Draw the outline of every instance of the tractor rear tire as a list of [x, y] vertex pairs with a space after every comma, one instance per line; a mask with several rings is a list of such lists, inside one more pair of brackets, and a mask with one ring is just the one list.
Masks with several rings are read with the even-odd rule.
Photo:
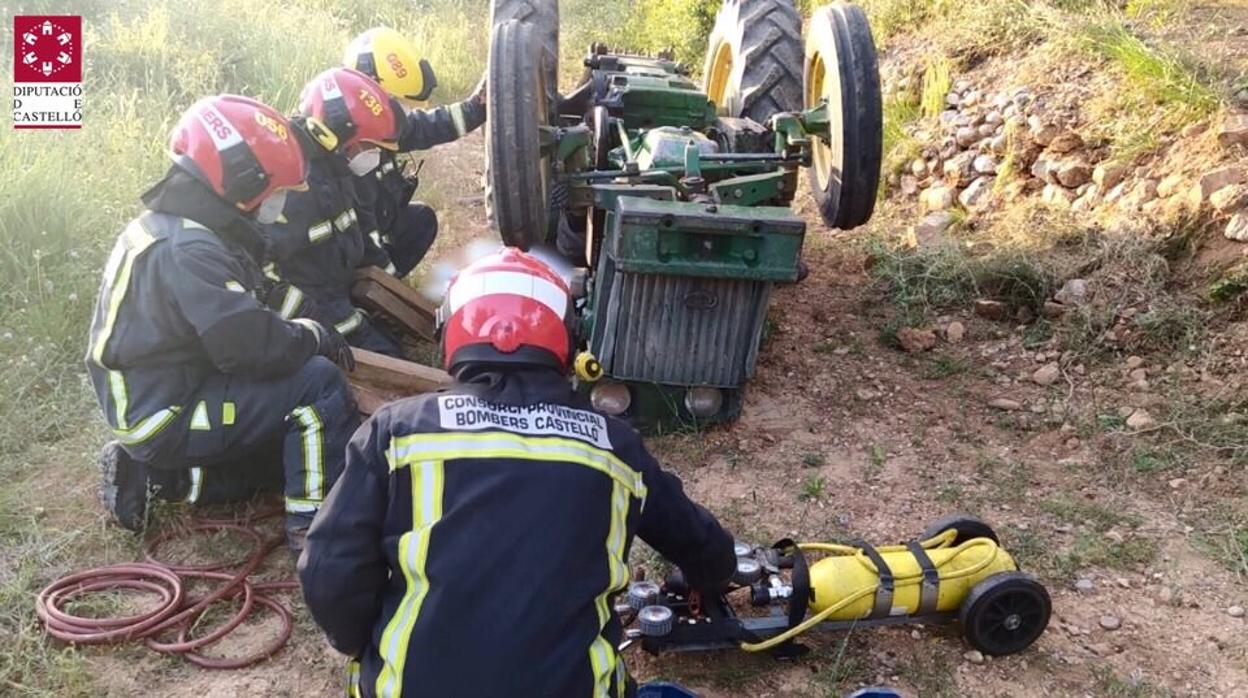
[[544, 64], [546, 86], [553, 96], [558, 87], [559, 47], [559, 29], [560, 17], [558, 0], [491, 0], [490, 24], [491, 30], [503, 22], [515, 19], [532, 25], [536, 37], [548, 59]]
[[831, 140], [814, 137], [812, 166], [808, 170], [809, 183], [824, 222], [831, 227], [846, 230], [865, 224], [872, 216], [878, 190], [882, 155], [882, 107], [877, 55], [867, 17], [860, 7], [839, 1], [817, 9], [813, 14], [807, 35], [803, 76], [806, 108], [812, 108], [827, 98]]
[[540, 127], [547, 125], [550, 103], [545, 88], [542, 51], [535, 37], [532, 25], [518, 20], [507, 20], [493, 29], [488, 62], [489, 98], [487, 102], [486, 147], [486, 202], [489, 215], [505, 244], [526, 250], [545, 239], [548, 226], [549, 158], [541, 153]]
[[800, 71], [802, 64], [801, 18], [793, 0], [724, 0], [710, 35], [704, 67], [704, 89], [722, 115], [747, 118], [764, 125], [773, 114], [801, 110], [803, 94]]

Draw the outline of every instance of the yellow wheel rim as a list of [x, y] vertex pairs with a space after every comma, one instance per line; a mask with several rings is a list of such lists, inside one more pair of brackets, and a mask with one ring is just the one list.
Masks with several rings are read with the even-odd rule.
[[729, 83], [733, 68], [733, 59], [731, 45], [725, 41], [716, 48], [707, 78], [707, 97], [718, 106], [722, 112], [727, 106], [726, 101], [728, 96]]
[[[805, 108], [811, 108], [817, 105], [827, 94], [825, 83], [827, 75], [827, 68], [821, 53], [815, 53], [809, 60], [806, 85]], [[829, 143], [821, 138], [812, 138], [812, 145], [813, 167], [818, 185], [821, 190], [826, 188], [831, 175], [832, 163], [832, 150]]]

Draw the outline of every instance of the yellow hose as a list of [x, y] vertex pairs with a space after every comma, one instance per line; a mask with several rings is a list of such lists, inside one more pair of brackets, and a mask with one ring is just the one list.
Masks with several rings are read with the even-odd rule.
[[[748, 652], [764, 651], [788, 641], [800, 635], [840, 610], [864, 597], [875, 593], [879, 584], [865, 587], [850, 594], [843, 599], [797, 625], [776, 636], [757, 643], [741, 643], [741, 649]], [[999, 549], [996, 543], [986, 538], [975, 538], [962, 543], [955, 548], [955, 557], [963, 551], [978, 546], [991, 546], [994, 552], [976, 564], [941, 577], [942, 581], [976, 574], [993, 562]], [[798, 543], [799, 550], [824, 552], [855, 557], [857, 561], [878, 575], [878, 570], [861, 549], [851, 546], [828, 543]], [[927, 549], [948, 547], [956, 535], [956, 531], [950, 530], [920, 544]], [[894, 578], [895, 587], [920, 583], [923, 577], [921, 573]], [[876, 548], [881, 552], [895, 552], [907, 550], [904, 545]], [[791, 598], [790, 603], [802, 602]]]

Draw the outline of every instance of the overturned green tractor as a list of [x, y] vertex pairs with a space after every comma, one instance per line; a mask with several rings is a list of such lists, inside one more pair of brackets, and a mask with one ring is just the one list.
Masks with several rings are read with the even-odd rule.
[[817, 9], [802, 41], [801, 18], [792, 0], [725, 0], [712, 31], [701, 86], [669, 55], [646, 56], [615, 52], [598, 43], [589, 49], [582, 78], [567, 95], [557, 92], [558, 10], [556, 0], [496, 0], [490, 52], [487, 139], [487, 207], [504, 243], [527, 249], [549, 245], [574, 269], [582, 344], [602, 366], [604, 377], [584, 387], [596, 407], [654, 431], [730, 420], [740, 414], [743, 388], [754, 373], [774, 285], [800, 281], [806, 223], [790, 210], [803, 168], [822, 219], [828, 226], [848, 230], [869, 221], [876, 197], [881, 159], [881, 107], [876, 52], [864, 13], [841, 1]]

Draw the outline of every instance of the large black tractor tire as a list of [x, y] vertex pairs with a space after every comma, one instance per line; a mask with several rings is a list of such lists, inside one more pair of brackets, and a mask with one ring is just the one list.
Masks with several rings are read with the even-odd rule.
[[545, 72], [545, 83], [552, 96], [558, 88], [559, 42], [559, 28], [560, 18], [558, 0], [491, 0], [490, 25], [491, 29], [508, 20], [519, 20], [530, 24], [546, 58], [543, 65]]
[[882, 107], [877, 55], [866, 15], [859, 7], [840, 1], [818, 8], [813, 14], [807, 35], [803, 76], [806, 108], [816, 106], [823, 99], [827, 100], [831, 139], [814, 138], [813, 164], [808, 173], [810, 186], [826, 225], [845, 230], [865, 224], [871, 218], [878, 191], [882, 153]]
[[541, 49], [531, 24], [517, 20], [508, 20], [494, 27], [488, 59], [489, 98], [487, 102], [486, 147], [486, 201], [491, 219], [505, 244], [526, 249], [545, 240], [548, 220], [549, 158], [541, 153], [540, 127], [548, 124], [550, 101], [546, 95]]
[[704, 88], [722, 115], [749, 118], [763, 125], [775, 113], [801, 110], [803, 96], [801, 79], [802, 53], [801, 18], [793, 0], [724, 0], [710, 35], [703, 73]]

